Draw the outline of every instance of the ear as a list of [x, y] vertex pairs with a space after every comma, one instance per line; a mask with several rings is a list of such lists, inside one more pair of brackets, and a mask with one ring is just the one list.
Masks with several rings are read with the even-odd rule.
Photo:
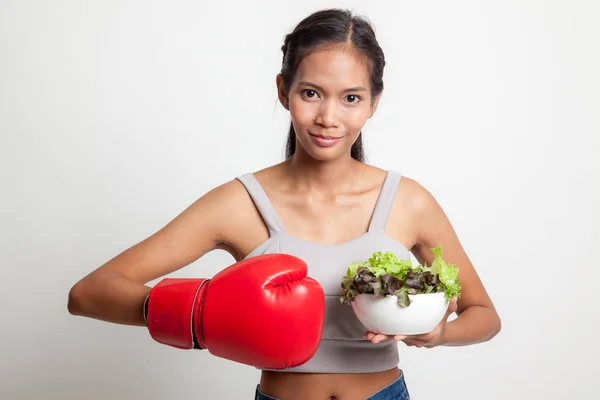
[[372, 103], [370, 112], [369, 117], [370, 118], [374, 115], [378, 107], [379, 101], [381, 97], [381, 93], [374, 98]]
[[277, 74], [276, 81], [277, 88], [279, 100], [282, 105], [285, 109], [289, 111], [289, 101], [287, 93], [284, 87], [284, 83], [281, 74]]

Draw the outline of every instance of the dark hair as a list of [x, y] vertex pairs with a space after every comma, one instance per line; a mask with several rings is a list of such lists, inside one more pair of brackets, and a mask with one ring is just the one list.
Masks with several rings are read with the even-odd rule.
[[[313, 52], [327, 45], [348, 45], [358, 52], [367, 57], [370, 76], [371, 94], [373, 98], [380, 94], [383, 89], [383, 72], [385, 64], [384, 54], [378, 43], [373, 29], [366, 19], [353, 15], [351, 11], [338, 9], [329, 9], [316, 12], [302, 20], [290, 34], [286, 35], [282, 48], [283, 56], [282, 67], [280, 72], [284, 85], [289, 88], [300, 61]], [[364, 153], [361, 131], [351, 150], [351, 157], [364, 163]], [[290, 125], [286, 149], [286, 158], [290, 157], [296, 152], [296, 134], [292, 123]]]

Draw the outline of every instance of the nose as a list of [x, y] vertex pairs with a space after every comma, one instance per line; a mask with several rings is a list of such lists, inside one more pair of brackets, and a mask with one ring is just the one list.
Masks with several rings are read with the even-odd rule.
[[319, 110], [315, 123], [327, 128], [337, 127], [339, 124], [338, 110], [337, 103], [333, 101], [324, 101], [319, 108]]

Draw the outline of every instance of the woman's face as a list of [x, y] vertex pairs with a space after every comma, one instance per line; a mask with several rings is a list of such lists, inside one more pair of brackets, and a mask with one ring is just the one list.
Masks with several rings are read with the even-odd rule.
[[369, 73], [365, 58], [345, 49], [331, 49], [314, 52], [302, 60], [287, 91], [283, 87], [280, 77], [278, 79], [280, 101], [290, 112], [297, 139], [302, 149], [297, 146], [296, 152], [303, 150], [317, 160], [325, 161], [350, 156], [351, 149], [365, 123], [375, 113], [378, 99], [372, 99]]

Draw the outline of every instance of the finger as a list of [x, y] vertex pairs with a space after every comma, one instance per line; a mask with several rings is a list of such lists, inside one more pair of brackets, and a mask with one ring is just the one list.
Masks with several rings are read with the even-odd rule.
[[408, 338], [402, 341], [408, 346], [412, 347], [416, 347], [420, 348], [425, 346], [427, 344], [425, 341], [411, 338]]
[[454, 299], [450, 302], [444, 317], [443, 319], [446, 320], [450, 317], [450, 315], [456, 311], [457, 309], [457, 302], [456, 298], [452, 298]]
[[[426, 334], [412, 335], [405, 338], [415, 341], [428, 342], [432, 340], [435, 336], [435, 330]], [[439, 327], [434, 328], [437, 330], [438, 328]]]
[[414, 340], [414, 343], [416, 347], [420, 348], [426, 345], [427, 343], [427, 342], [420, 340]]
[[364, 337], [369, 340], [372, 341], [376, 340], [379, 341], [384, 340], [388, 337], [387, 336], [382, 334], [378, 334], [374, 332], [368, 331], [365, 335]]
[[450, 303], [448, 309], [448, 313], [451, 314], [457, 310], [457, 299], [455, 296], [452, 301]]
[[390, 337], [386, 335], [380, 334], [376, 334], [372, 337], [371, 341], [374, 343], [379, 343], [383, 341], [388, 340]]

